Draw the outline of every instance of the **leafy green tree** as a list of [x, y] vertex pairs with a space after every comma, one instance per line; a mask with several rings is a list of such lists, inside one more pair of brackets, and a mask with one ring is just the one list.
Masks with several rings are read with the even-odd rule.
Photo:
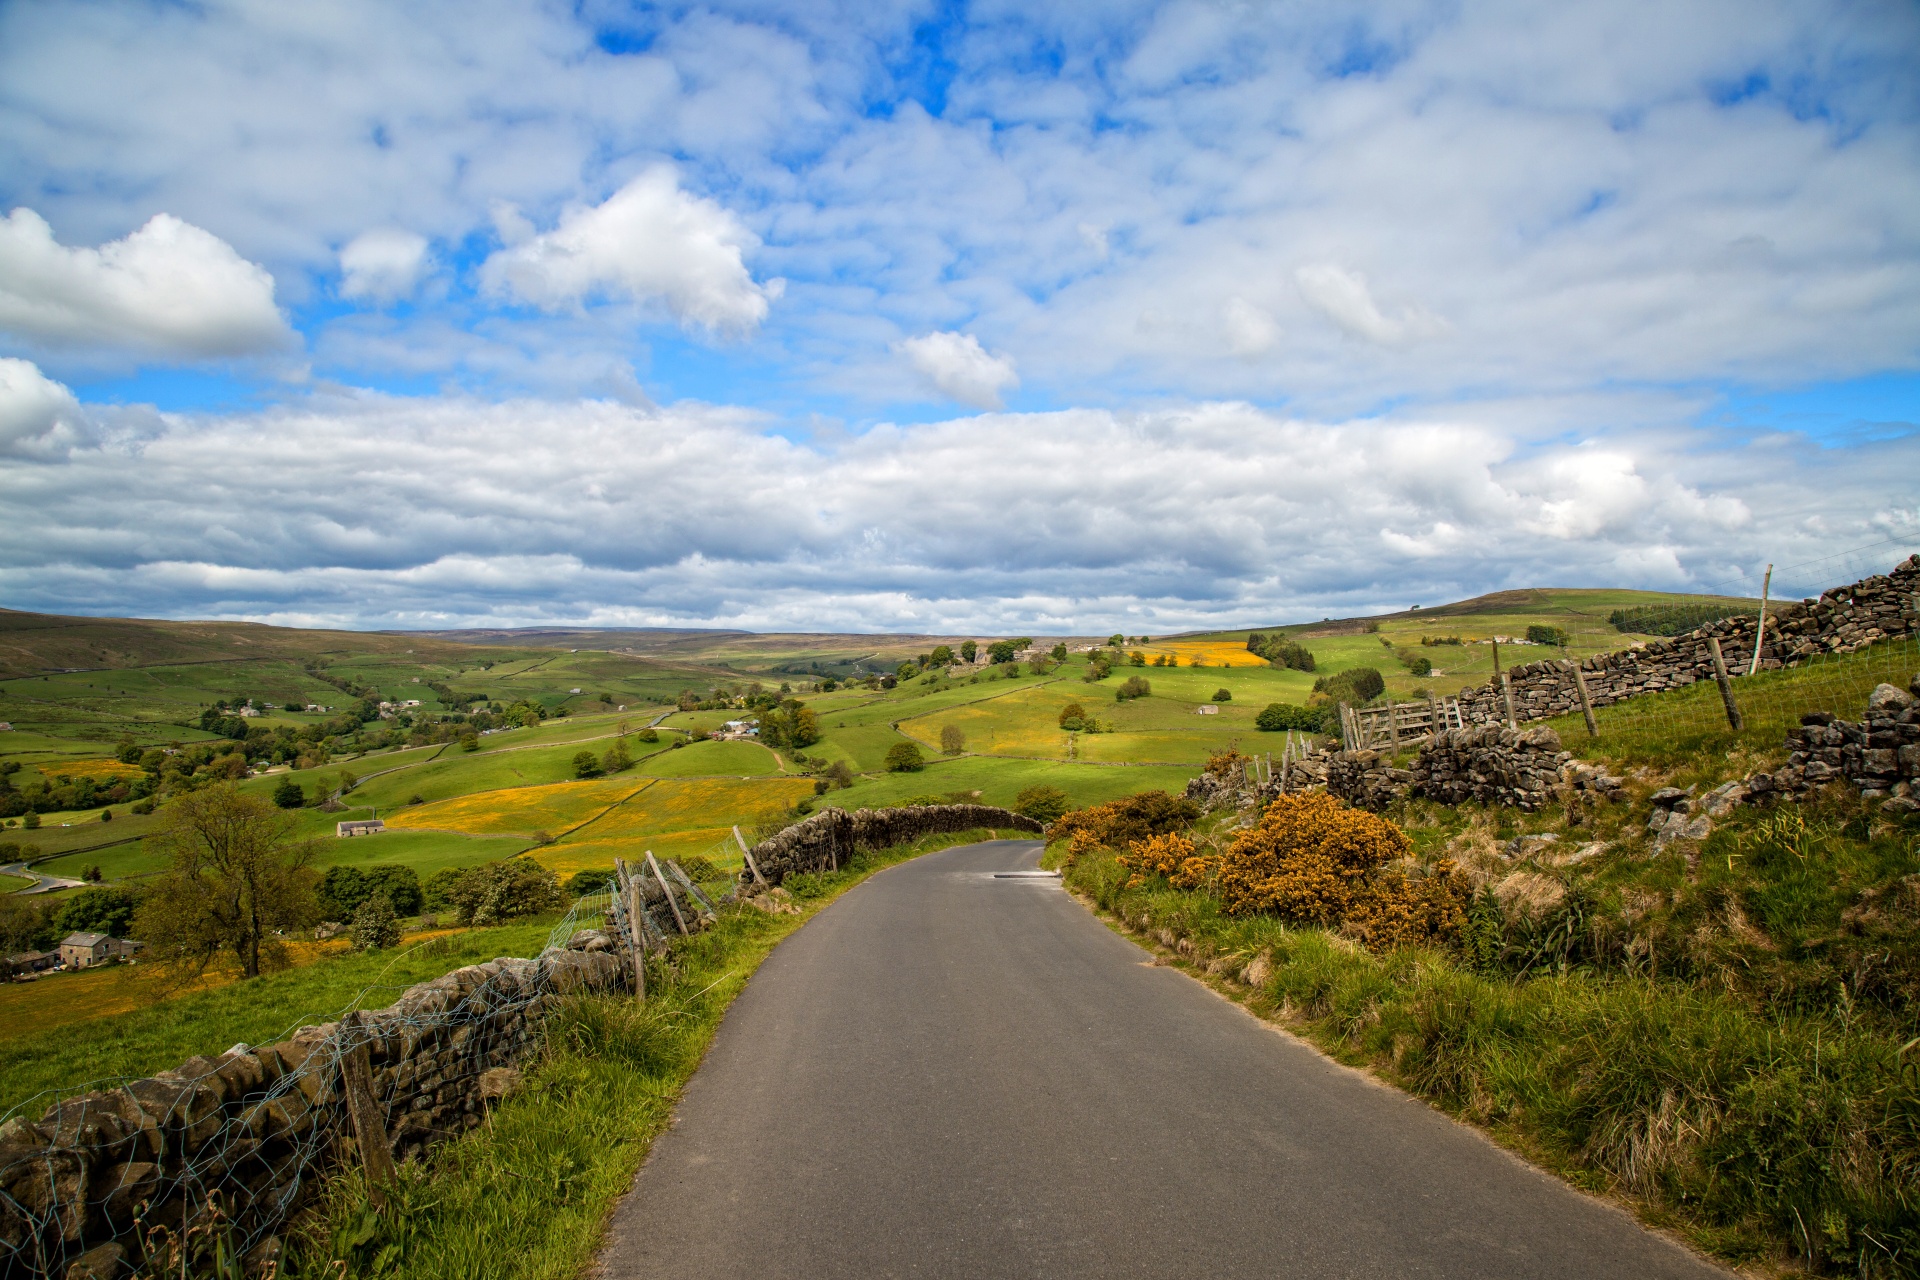
[[305, 804], [306, 796], [301, 784], [290, 775], [282, 778], [272, 793], [273, 804], [284, 810], [300, 808]]
[[659, 733], [654, 727], [648, 726], [638, 731], [636, 735], [639, 741], [647, 743], [657, 743], [659, 739]]
[[574, 775], [577, 779], [587, 779], [599, 776], [602, 771], [600, 759], [591, 751], [580, 751], [573, 757], [572, 764]]
[[1070, 802], [1066, 792], [1049, 785], [1037, 784], [1021, 791], [1016, 797], [1013, 811], [1044, 823], [1052, 823], [1067, 811]]
[[940, 735], [941, 747], [944, 754], [951, 756], [960, 755], [965, 749], [965, 734], [957, 725], [947, 724], [942, 727]]
[[55, 924], [62, 937], [73, 932], [101, 933], [123, 938], [128, 936], [139, 902], [135, 894], [125, 889], [101, 887], [80, 890], [60, 906]]
[[1116, 689], [1115, 697], [1117, 701], [1127, 701], [1151, 696], [1151, 684], [1144, 677], [1131, 676]]
[[463, 872], [447, 886], [446, 896], [461, 924], [488, 925], [504, 920], [551, 910], [563, 905], [564, 897], [557, 879], [551, 871], [523, 857], [486, 864]]
[[613, 870], [583, 870], [574, 873], [567, 881], [564, 887], [567, 894], [576, 898], [608, 892], [615, 879]]
[[1263, 731], [1274, 732], [1289, 730], [1313, 732], [1320, 731], [1323, 720], [1321, 709], [1282, 703], [1273, 703], [1264, 708], [1255, 718], [1256, 728]]
[[845, 760], [836, 760], [829, 765], [825, 772], [825, 777], [837, 788], [843, 789], [851, 786], [854, 780], [854, 776], [850, 767]]
[[198, 974], [223, 953], [233, 953], [247, 978], [287, 963], [282, 934], [308, 926], [317, 918], [316, 877], [310, 866], [317, 848], [312, 841], [295, 840], [295, 820], [263, 800], [240, 792], [230, 784], [216, 784], [177, 797], [166, 807], [166, 823], [147, 843], [167, 858], [168, 870], [148, 889], [134, 917], [133, 934], [149, 943], [151, 955]]
[[601, 762], [602, 769], [608, 774], [617, 774], [631, 767], [632, 761], [623, 739], [616, 739], [607, 749]]
[[376, 895], [384, 897], [400, 915], [415, 915], [423, 908], [425, 896], [416, 871], [408, 866], [396, 864], [380, 864], [366, 867], [338, 865], [328, 868], [321, 881], [317, 901], [325, 919], [349, 922], [365, 901]]
[[1211, 701], [1218, 703], [1228, 702], [1232, 700], [1232, 694], [1230, 689], [1223, 687], [1216, 690], [1212, 696]]
[[978, 650], [977, 642], [973, 640], [966, 640], [959, 646], [959, 652], [962, 660], [968, 664], [974, 663]]
[[925, 768], [925, 759], [917, 744], [910, 742], [900, 742], [890, 748], [885, 758], [885, 766], [889, 772], [916, 772]]
[[384, 894], [376, 893], [362, 903], [355, 914], [352, 923], [352, 939], [355, 949], [362, 951], [383, 950], [397, 945], [402, 937], [397, 914], [393, 905]]
[[929, 656], [928, 665], [942, 667], [952, 665], [954, 661], [954, 653], [950, 646], [943, 644], [936, 646]]
[[1109, 637], [1106, 642], [1109, 647], [1118, 648], [1123, 647], [1126, 641], [1126, 637], [1120, 633], [1116, 633]]
[[1563, 628], [1542, 624], [1530, 624], [1527, 629], [1526, 638], [1531, 643], [1565, 648], [1569, 642], [1569, 635]]
[[1129, 665], [1137, 668], [1141, 668], [1147, 665], [1146, 655], [1141, 651], [1135, 650], [1130, 654], [1128, 659]]
[[1086, 713], [1084, 708], [1076, 702], [1070, 702], [1061, 709], [1058, 718], [1059, 727], [1071, 731], [1077, 731], [1082, 727], [1086, 718]]

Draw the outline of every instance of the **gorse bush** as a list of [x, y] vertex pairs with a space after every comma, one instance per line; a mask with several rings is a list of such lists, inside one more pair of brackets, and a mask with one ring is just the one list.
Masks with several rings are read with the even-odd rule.
[[1217, 882], [1222, 907], [1229, 915], [1268, 911], [1290, 921], [1341, 928], [1376, 950], [1422, 940], [1456, 941], [1464, 930], [1470, 887], [1445, 859], [1423, 877], [1391, 864], [1410, 857], [1413, 846], [1403, 832], [1385, 818], [1348, 806], [1322, 791], [1281, 797], [1269, 804], [1258, 824], [1238, 837], [1218, 861]]
[[1201, 815], [1201, 808], [1196, 802], [1183, 798], [1176, 798], [1163, 791], [1148, 791], [1103, 804], [1065, 813], [1049, 826], [1046, 836], [1047, 841], [1070, 840], [1075, 848], [1121, 848], [1152, 836], [1185, 829]]

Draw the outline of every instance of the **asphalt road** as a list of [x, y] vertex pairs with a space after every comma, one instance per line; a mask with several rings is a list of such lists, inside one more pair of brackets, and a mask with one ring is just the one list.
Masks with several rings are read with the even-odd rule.
[[747, 985], [615, 1219], [599, 1265], [605, 1277], [1045, 1276], [1662, 1278], [1725, 1276], [1616, 1210], [1572, 1191], [1423, 1105], [1325, 1059], [1112, 934], [1051, 880], [993, 876], [1034, 866], [1036, 842], [1003, 841], [946, 850], [888, 870], [854, 890], [782, 944]]

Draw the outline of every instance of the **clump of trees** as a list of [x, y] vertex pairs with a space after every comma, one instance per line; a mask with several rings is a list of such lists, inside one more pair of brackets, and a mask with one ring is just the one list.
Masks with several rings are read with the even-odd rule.
[[1530, 643], [1565, 648], [1569, 643], [1570, 637], [1565, 629], [1547, 624], [1529, 624], [1526, 633], [1526, 638]]
[[396, 910], [385, 894], [375, 893], [361, 904], [352, 918], [352, 942], [356, 950], [365, 951], [386, 949], [397, 945], [401, 937], [401, 930]]
[[1135, 675], [1127, 678], [1115, 691], [1116, 701], [1128, 701], [1151, 696], [1151, 683], [1143, 677]]
[[487, 925], [556, 909], [564, 904], [564, 896], [554, 872], [523, 857], [490, 863], [462, 871], [440, 873], [428, 884], [454, 911], [457, 922], [467, 925]]
[[1355, 705], [1363, 704], [1385, 693], [1385, 679], [1377, 669], [1370, 667], [1358, 667], [1316, 679], [1312, 692], [1331, 702], [1345, 701]]
[[352, 921], [363, 904], [375, 896], [384, 898], [392, 909], [402, 916], [416, 916], [424, 907], [424, 890], [413, 867], [393, 864], [381, 864], [364, 867], [338, 865], [328, 868], [321, 880], [317, 895], [319, 909], [324, 919], [342, 922]]
[[1276, 732], [1289, 730], [1309, 732], [1324, 732], [1324, 716], [1328, 708], [1308, 707], [1276, 702], [1270, 704], [1257, 714], [1255, 721], [1256, 728], [1263, 731]]
[[890, 772], [917, 772], [925, 768], [925, 758], [918, 745], [912, 742], [902, 742], [894, 745], [889, 749], [885, 758], [886, 769]]
[[1264, 634], [1256, 632], [1248, 635], [1246, 646], [1249, 651], [1268, 660], [1272, 666], [1309, 672], [1316, 670], [1316, 662], [1312, 653], [1283, 633]]
[[1068, 809], [1070, 801], [1066, 793], [1059, 788], [1043, 784], [1036, 784], [1019, 792], [1012, 807], [1015, 812], [1044, 823], [1052, 823], [1062, 816]]
[[766, 746], [796, 749], [803, 748], [818, 742], [822, 735], [817, 712], [797, 700], [787, 699], [761, 714], [759, 726], [759, 738]]

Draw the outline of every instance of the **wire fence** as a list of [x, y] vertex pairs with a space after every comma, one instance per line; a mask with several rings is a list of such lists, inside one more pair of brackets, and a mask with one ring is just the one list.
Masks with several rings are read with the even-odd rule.
[[138, 1266], [194, 1250], [247, 1260], [249, 1274], [277, 1256], [279, 1234], [338, 1154], [349, 1150], [370, 1163], [405, 1157], [481, 1123], [487, 1106], [511, 1088], [510, 1070], [539, 1038], [539, 1016], [551, 1001], [572, 992], [625, 986], [625, 968], [614, 955], [568, 949], [581, 930], [617, 927], [618, 903], [605, 893], [577, 899], [553, 927], [539, 956], [473, 964], [409, 988], [385, 1009], [366, 1010], [367, 999], [393, 988], [370, 982], [329, 1023], [291, 1028], [285, 1039], [265, 1047], [239, 1046], [150, 1077], [96, 1079], [74, 1089], [44, 1092], [0, 1114], [0, 1275], [61, 1277], [77, 1263], [103, 1261], [102, 1249]]

